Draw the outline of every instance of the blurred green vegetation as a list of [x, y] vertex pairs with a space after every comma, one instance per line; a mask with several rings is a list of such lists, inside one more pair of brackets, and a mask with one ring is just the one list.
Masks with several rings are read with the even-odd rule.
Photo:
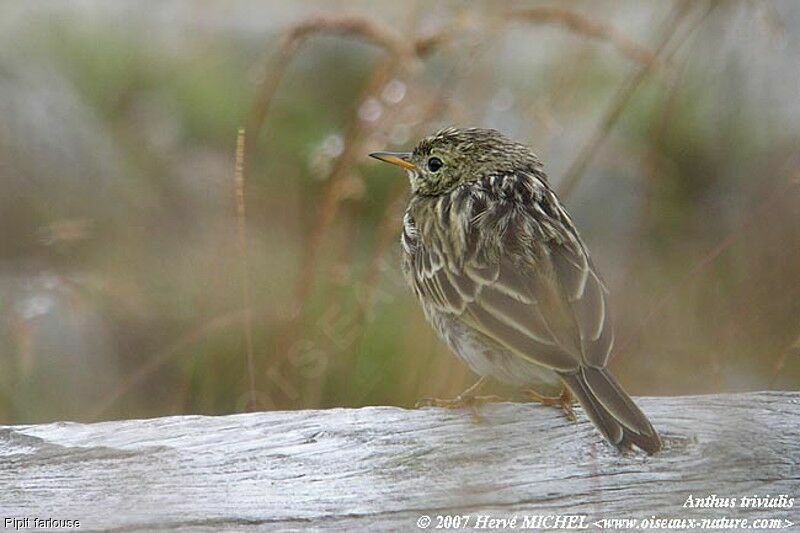
[[[444, 124], [491, 126], [530, 143], [541, 156], [556, 188], [590, 139], [621, 85], [643, 66], [624, 56], [611, 44], [557, 24], [497, 26], [498, 4], [437, 4], [437, 8], [343, 2], [343, 7], [310, 2], [285, 21], [257, 32], [199, 14], [171, 31], [159, 17], [129, 16], [87, 5], [54, 15], [36, 10], [12, 38], [35, 44], [26, 58], [0, 56], [0, 119], [15, 127], [0, 131], [0, 178], [8, 185], [0, 215], [0, 423], [64, 419], [94, 420], [186, 413], [230, 413], [251, 408], [243, 325], [242, 252], [237, 234], [234, 176], [235, 133], [246, 124], [263, 80], [273, 75], [280, 37], [303, 16], [362, 16], [383, 28], [386, 20], [408, 21], [384, 28], [406, 40], [455, 27], [439, 50], [409, 66], [353, 35], [311, 35], [291, 58], [257, 139], [248, 138], [246, 187], [248, 286], [251, 301], [257, 408], [305, 408], [386, 404], [411, 405], [421, 396], [453, 396], [475, 379], [434, 336], [401, 278], [397, 245], [404, 191], [401, 174], [372, 164], [365, 156], [371, 149], [412, 145], [415, 139]], [[714, 9], [684, 43], [674, 43], [670, 62], [657, 65], [627, 103], [567, 202], [608, 281], [617, 325], [616, 373], [632, 394], [688, 394], [800, 386], [800, 191], [799, 121], [800, 107], [787, 99], [782, 80], [800, 77], [798, 33], [785, 28], [783, 49], [772, 49], [776, 29], [751, 25], [765, 7], [730, 1]], [[568, 7], [589, 20], [632, 31], [631, 39], [648, 48], [673, 7], [660, 3], [603, 3], [603, 10], [578, 1]], [[706, 3], [693, 2], [677, 27], [699, 20]], [[798, 6], [779, 2], [768, 8], [788, 12], [784, 24], [800, 20]], [[318, 224], [330, 194], [338, 194], [331, 223]], [[772, 57], [764, 66], [749, 61], [742, 48]], [[280, 12], [280, 3], [267, 3], [253, 17]], [[339, 157], [351, 157], [338, 176], [330, 177]], [[381, 83], [372, 92], [364, 90], [388, 66]], [[81, 21], [82, 9], [98, 11], [90, 22]], [[776, 79], [752, 88], [756, 76]], [[516, 2], [515, 7], [543, 6], [538, 2]], [[302, 278], [310, 260], [312, 277]]]

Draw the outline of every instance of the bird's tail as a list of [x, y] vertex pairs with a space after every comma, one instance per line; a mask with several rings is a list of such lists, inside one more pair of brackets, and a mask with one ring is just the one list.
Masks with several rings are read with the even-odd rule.
[[590, 418], [609, 441], [621, 449], [630, 449], [633, 444], [650, 454], [660, 451], [662, 445], [660, 437], [647, 418], [622, 388], [607, 369], [584, 366], [576, 372], [561, 374], [561, 379], [578, 400]]

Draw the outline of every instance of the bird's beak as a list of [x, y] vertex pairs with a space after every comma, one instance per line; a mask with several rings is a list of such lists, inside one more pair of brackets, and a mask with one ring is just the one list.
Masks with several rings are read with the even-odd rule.
[[416, 170], [417, 167], [410, 161], [412, 153], [408, 152], [377, 152], [369, 154], [371, 157], [410, 170]]

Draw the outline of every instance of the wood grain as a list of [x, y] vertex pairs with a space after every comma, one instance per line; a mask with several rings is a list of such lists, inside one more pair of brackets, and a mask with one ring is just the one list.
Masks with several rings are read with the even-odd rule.
[[[62, 422], [27, 426], [0, 426], [0, 520], [9, 517], [80, 519], [82, 530], [118, 528], [129, 530], [174, 529], [189, 530], [249, 529], [414, 530], [420, 515], [466, 514], [505, 517], [553, 514], [586, 515], [587, 525], [603, 519], [665, 517], [700, 519], [714, 517], [775, 518], [792, 530], [800, 521], [800, 408], [799, 392], [763, 392], [746, 394], [642, 399], [638, 401], [665, 439], [665, 451], [651, 458], [643, 454], [621, 455], [604, 442], [579, 409], [577, 423], [568, 422], [558, 410], [530, 404], [498, 404], [482, 407], [479, 423], [467, 411], [411, 410], [389, 407], [258, 413], [214, 417], [190, 416], [84, 424]], [[687, 497], [781, 496], [796, 499], [790, 509], [682, 508]]]

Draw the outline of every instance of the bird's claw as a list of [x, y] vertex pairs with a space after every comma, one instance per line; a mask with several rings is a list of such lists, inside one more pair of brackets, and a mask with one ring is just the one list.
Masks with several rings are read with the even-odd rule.
[[526, 390], [524, 393], [527, 399], [545, 406], [559, 407], [569, 421], [575, 422], [577, 419], [574, 412], [573, 405], [573, 399], [572, 395], [567, 388], [563, 388], [561, 394], [558, 396], [551, 397], [542, 395], [531, 389]]

